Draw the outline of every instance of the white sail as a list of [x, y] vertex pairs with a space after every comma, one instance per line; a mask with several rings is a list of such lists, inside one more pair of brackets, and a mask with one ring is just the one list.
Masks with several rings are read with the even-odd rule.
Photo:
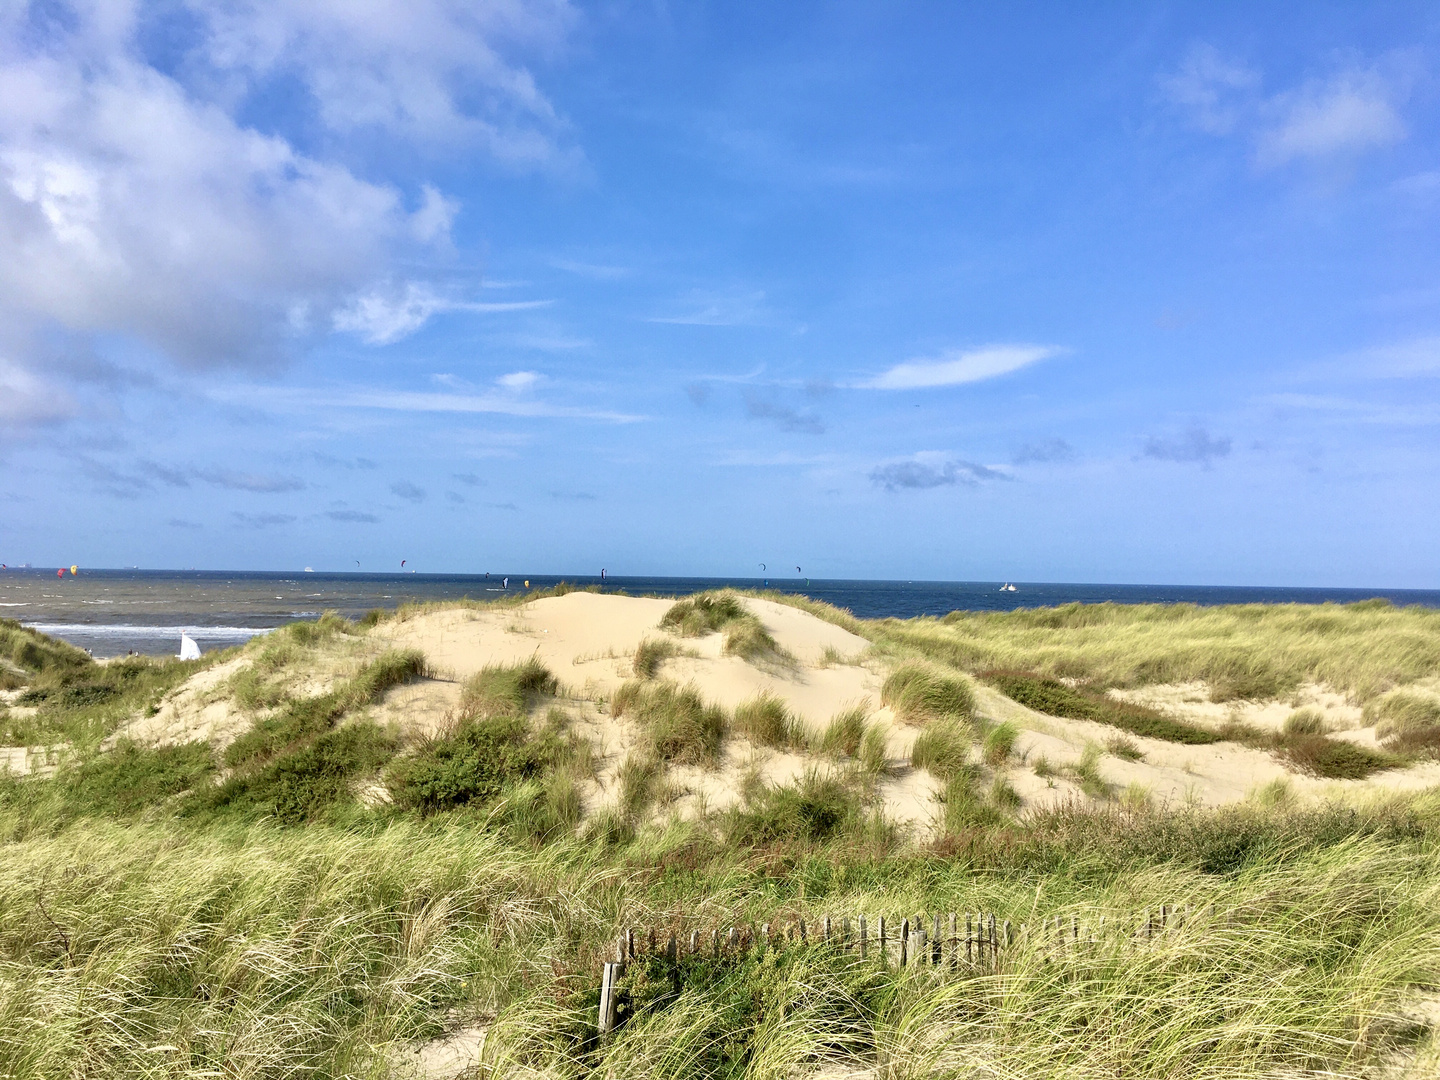
[[196, 642], [187, 634], [182, 632], [180, 653], [179, 658], [183, 660], [197, 660], [201, 658], [201, 652]]

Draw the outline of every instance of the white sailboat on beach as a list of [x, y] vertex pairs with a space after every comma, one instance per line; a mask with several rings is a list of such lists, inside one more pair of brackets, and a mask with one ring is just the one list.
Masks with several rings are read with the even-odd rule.
[[201, 652], [197, 643], [186, 633], [182, 632], [179, 658], [182, 660], [197, 660], [201, 658]]

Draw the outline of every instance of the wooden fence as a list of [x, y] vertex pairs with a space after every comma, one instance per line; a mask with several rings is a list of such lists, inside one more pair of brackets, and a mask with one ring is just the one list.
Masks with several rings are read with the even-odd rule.
[[685, 958], [738, 959], [753, 952], [823, 945], [890, 967], [928, 966], [943, 971], [966, 972], [997, 969], [1003, 951], [1023, 940], [1065, 948], [1095, 942], [1123, 927], [1126, 938], [1144, 942], [1188, 920], [1190, 908], [1165, 905], [1131, 920], [1114, 923], [1108, 932], [1103, 916], [1094, 927], [1082, 926], [1074, 916], [1066, 923], [1059, 917], [1016, 927], [992, 913], [948, 913], [892, 919], [885, 916], [832, 919], [829, 915], [812, 925], [800, 918], [784, 924], [732, 925], [728, 929], [690, 930], [688, 935], [673, 928], [627, 928], [618, 938], [614, 960], [603, 963], [597, 1028], [602, 1037], [616, 1029], [620, 1000], [619, 982], [629, 961], [658, 954], [677, 964]]

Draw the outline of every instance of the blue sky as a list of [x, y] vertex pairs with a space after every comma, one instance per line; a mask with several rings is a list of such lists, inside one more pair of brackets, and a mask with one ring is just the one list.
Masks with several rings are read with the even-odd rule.
[[1440, 15], [1432, 5], [569, 4], [561, 1], [195, 4], [189, 2], [0, 3], [0, 562], [108, 566], [379, 569], [752, 575], [763, 561], [814, 576], [1440, 587], [1440, 80]]

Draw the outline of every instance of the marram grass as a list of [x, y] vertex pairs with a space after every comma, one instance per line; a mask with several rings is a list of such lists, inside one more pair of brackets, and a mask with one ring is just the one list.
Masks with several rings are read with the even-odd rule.
[[[1165, 862], [1078, 873], [1009, 872], [931, 856], [850, 861], [841, 853], [773, 865], [735, 855], [683, 870], [684, 831], [638, 864], [571, 841], [525, 848], [459, 819], [443, 825], [401, 821], [366, 829], [222, 825], [195, 832], [164, 821], [123, 826], [95, 821], [10, 842], [0, 872], [0, 1072], [15, 1078], [173, 1076], [388, 1076], [394, 1048], [434, 1033], [453, 1010], [491, 1025], [485, 1052], [493, 1075], [791, 1077], [831, 1064], [896, 1077], [1273, 1077], [1373, 1075], [1382, 1055], [1411, 1049], [1394, 1015], [1405, 997], [1440, 980], [1440, 857], [1433, 837], [1354, 836], [1257, 860], [1223, 875]], [[817, 948], [686, 970], [681, 997], [669, 1000], [664, 979], [637, 996], [652, 1006], [601, 1049], [588, 1042], [599, 964], [622, 926], [681, 920], [704, 928], [779, 918], [988, 909], [1018, 924], [1052, 916], [1110, 928], [1095, 946], [1064, 950], [1021, 943], [996, 972], [955, 979], [889, 971]], [[1196, 917], [1148, 945], [1119, 930], [1159, 903], [1188, 904]]]

